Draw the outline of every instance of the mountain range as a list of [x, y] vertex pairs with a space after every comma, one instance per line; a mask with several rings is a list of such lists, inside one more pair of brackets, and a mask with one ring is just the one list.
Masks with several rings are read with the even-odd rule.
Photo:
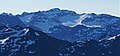
[[27, 13], [29, 12], [24, 12], [20, 15], [14, 15], [6, 13], [4, 13], [0, 14], [0, 43], [1, 41], [0, 48], [0, 55], [5, 56], [47, 56], [103, 56], [119, 56], [120, 50], [120, 27], [120, 17], [110, 15], [106, 14], [85, 13], [81, 14], [77, 14], [76, 12], [68, 10], [62, 10], [58, 8], [54, 8], [47, 11], [42, 11]]
[[40, 30], [44, 32], [45, 33], [46, 33], [50, 36], [54, 37], [58, 39], [70, 41], [70, 42], [77, 41], [86, 41], [92, 39], [96, 40], [100, 40], [100, 36], [101, 37], [105, 35], [109, 35], [106, 37], [109, 38], [108, 36], [114, 36], [120, 34], [120, 18], [118, 17], [113, 16], [105, 14], [98, 14], [92, 13], [86, 14], [88, 13], [78, 14], [72, 11], [66, 10], [61, 10], [58, 8], [53, 8], [53, 9], [46, 11], [42, 11], [30, 13], [25, 12], [21, 15], [17, 15], [17, 17], [21, 19], [23, 23], [24, 23], [29, 26], [33, 28], [35, 28], [35, 27]]

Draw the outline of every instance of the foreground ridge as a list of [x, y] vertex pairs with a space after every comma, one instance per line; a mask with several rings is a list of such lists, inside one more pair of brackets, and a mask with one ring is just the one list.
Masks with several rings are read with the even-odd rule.
[[[94, 40], [91, 40], [83, 42], [73, 42], [73, 43], [66, 41], [57, 39], [53, 37], [51, 37], [44, 33], [40, 31], [37, 31], [31, 28], [27, 27], [27, 28], [20, 27], [16, 26], [18, 27], [12, 27], [12, 29], [16, 29], [16, 31], [18, 30], [29, 29], [29, 31], [24, 35], [19, 37], [15, 36], [16, 37], [11, 37], [7, 40], [6, 41], [5, 43], [0, 44], [0, 55], [5, 56], [66, 56], [64, 55], [71, 56], [98, 56], [104, 55], [107, 56], [115, 56], [113, 55], [119, 56], [120, 48], [119, 44], [120, 40], [120, 36], [116, 36], [116, 38], [111, 40], [103, 40], [99, 42]], [[20, 34], [23, 34], [27, 31], [25, 31]], [[103, 36], [103, 38], [105, 37], [107, 36]]]

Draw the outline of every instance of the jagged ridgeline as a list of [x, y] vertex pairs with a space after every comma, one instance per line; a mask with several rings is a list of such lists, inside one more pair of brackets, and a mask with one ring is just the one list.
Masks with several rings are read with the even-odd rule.
[[0, 16], [0, 54], [2, 56], [103, 56], [119, 56], [120, 50], [120, 17], [113, 16], [106, 14], [102, 14], [88, 13], [78, 14], [73, 11], [65, 10], [60, 10], [59, 8], [55, 8], [47, 11], [42, 11], [29, 13], [25, 12], [23, 14], [19, 15], [15, 15], [4, 13], [3, 12]]
[[65, 40], [72, 42], [77, 41], [86, 41], [91, 39], [96, 40], [100, 40], [102, 36], [107, 35], [107, 37], [105, 38], [107, 38], [118, 35], [119, 33], [120, 35], [120, 17], [117, 17], [106, 14], [101, 14], [89, 13], [77, 14], [76, 12], [67, 10], [61, 10], [58, 8], [53, 8], [53, 9], [46, 11], [42, 11], [29, 13], [25, 12], [21, 15], [17, 15], [17, 17], [21, 19], [23, 23], [24, 22], [27, 25], [33, 28], [35, 28], [35, 27], [40, 30], [44, 32], [45, 33], [46, 33], [50, 36], [54, 37], [58, 39]]

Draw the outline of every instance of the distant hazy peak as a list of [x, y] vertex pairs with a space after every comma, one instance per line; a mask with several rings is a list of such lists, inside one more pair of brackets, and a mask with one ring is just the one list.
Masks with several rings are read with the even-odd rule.
[[60, 11], [60, 9], [58, 8], [52, 8], [54, 9], [50, 9], [50, 11]]
[[1, 14], [0, 15], [5, 16], [15, 16], [11, 14], [13, 13], [9, 13], [9, 14], [4, 12]]

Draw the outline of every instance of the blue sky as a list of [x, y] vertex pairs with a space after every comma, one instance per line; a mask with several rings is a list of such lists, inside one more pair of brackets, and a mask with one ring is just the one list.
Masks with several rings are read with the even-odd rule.
[[39, 11], [48, 10], [52, 8], [56, 8], [65, 9], [76, 11], [76, 12], [81, 14], [82, 13], [97, 13], [99, 14], [104, 13], [114, 15], [116, 16], [120, 16], [120, 1], [118, 0], [0, 0], [0, 13], [4, 12], [16, 14], [20, 14], [25, 11], [28, 12], [32, 12]]

